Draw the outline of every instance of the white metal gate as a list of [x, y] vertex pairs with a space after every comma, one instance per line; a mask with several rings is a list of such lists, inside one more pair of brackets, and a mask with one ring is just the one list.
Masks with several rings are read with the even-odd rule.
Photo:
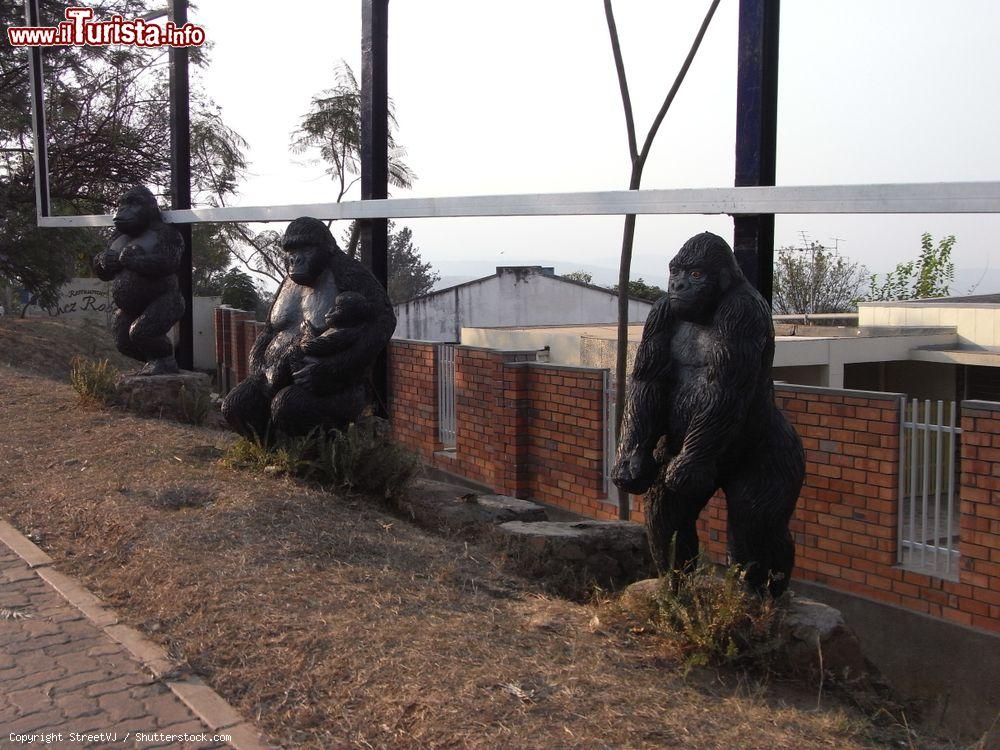
[[958, 580], [959, 505], [955, 491], [960, 463], [959, 458], [961, 429], [958, 425], [957, 403], [925, 400], [922, 405], [916, 398], [909, 403], [904, 399], [901, 406], [898, 548], [898, 561], [903, 567], [932, 576]]
[[439, 440], [446, 449], [456, 447], [455, 371], [455, 344], [440, 344], [438, 348], [438, 393], [439, 415]]

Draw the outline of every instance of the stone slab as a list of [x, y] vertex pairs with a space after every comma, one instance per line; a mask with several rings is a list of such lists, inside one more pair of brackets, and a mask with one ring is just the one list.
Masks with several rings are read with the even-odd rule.
[[625, 521], [584, 520], [564, 522], [549, 521], [537, 522], [514, 521], [501, 524], [495, 530], [496, 540], [507, 553], [510, 560], [523, 572], [551, 580], [561, 592], [570, 595], [581, 595], [593, 582], [605, 587], [617, 587], [633, 581], [651, 576], [655, 573], [648, 547], [645, 530], [642, 525]]
[[529, 522], [543, 521], [547, 518], [545, 508], [537, 503], [505, 495], [477, 493], [465, 487], [431, 480], [418, 480], [412, 483], [406, 495], [400, 502], [400, 507], [416, 522], [427, 527], [460, 533], [474, 537], [491, 530], [498, 525], [512, 521]]

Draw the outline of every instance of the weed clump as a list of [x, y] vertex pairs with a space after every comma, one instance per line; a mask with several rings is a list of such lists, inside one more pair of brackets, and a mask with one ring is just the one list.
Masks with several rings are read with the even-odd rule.
[[392, 439], [388, 421], [373, 417], [364, 417], [343, 430], [324, 431], [315, 429], [305, 436], [294, 437], [279, 435], [272, 440], [240, 438], [227, 452], [222, 462], [229, 467], [278, 475], [287, 475], [314, 482], [330, 488], [342, 489], [392, 500], [400, 495], [419, 467], [417, 459]]
[[203, 425], [213, 407], [212, 396], [207, 390], [195, 389], [190, 393], [185, 386], [181, 386], [178, 401], [178, 408], [182, 421], [195, 425]]
[[111, 366], [107, 359], [93, 360], [80, 356], [74, 356], [70, 362], [70, 381], [80, 403], [90, 405], [105, 405], [115, 392], [115, 383], [119, 373], [115, 368]]
[[769, 596], [762, 596], [749, 589], [746, 582], [747, 569], [737, 564], [724, 568], [720, 576], [715, 566], [702, 556], [691, 569], [671, 580], [665, 577], [652, 602], [652, 624], [674, 650], [679, 652], [686, 670], [699, 666], [741, 663], [746, 665], [763, 664], [773, 655], [779, 641], [781, 606]]

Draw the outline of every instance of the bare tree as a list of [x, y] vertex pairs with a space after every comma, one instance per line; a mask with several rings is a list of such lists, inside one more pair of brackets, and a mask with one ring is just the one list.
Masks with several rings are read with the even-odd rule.
[[[720, 1], [712, 1], [688, 53], [648, 132], [639, 151], [632, 107], [617, 29], [612, 8], [611, 0], [603, 0], [624, 111], [631, 168], [629, 190], [636, 190], [640, 188], [642, 173], [657, 131], [672, 103], [695, 57]], [[624, 411], [627, 368], [629, 282], [636, 218], [636, 214], [627, 214], [624, 223], [618, 286], [618, 334], [616, 366], [616, 398], [615, 421], [616, 434], [620, 431]], [[626, 521], [629, 517], [628, 494], [619, 490], [619, 516]]]
[[868, 268], [843, 256], [836, 250], [804, 238], [802, 247], [783, 247], [778, 250], [775, 262], [773, 305], [776, 313], [785, 314], [814, 314], [847, 312], [855, 309], [862, 285], [868, 278]]

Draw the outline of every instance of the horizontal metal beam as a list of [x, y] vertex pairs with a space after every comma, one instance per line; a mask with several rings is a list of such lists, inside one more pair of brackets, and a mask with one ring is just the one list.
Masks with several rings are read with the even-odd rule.
[[[289, 221], [303, 215], [320, 219], [427, 218], [461, 217], [656, 214], [901, 214], [1000, 213], [1000, 182], [953, 182], [867, 185], [785, 186], [553, 193], [431, 198], [413, 198], [270, 206], [206, 208], [165, 211], [164, 218], [172, 223]], [[38, 220], [41, 227], [111, 226], [111, 215], [43, 217]]]

